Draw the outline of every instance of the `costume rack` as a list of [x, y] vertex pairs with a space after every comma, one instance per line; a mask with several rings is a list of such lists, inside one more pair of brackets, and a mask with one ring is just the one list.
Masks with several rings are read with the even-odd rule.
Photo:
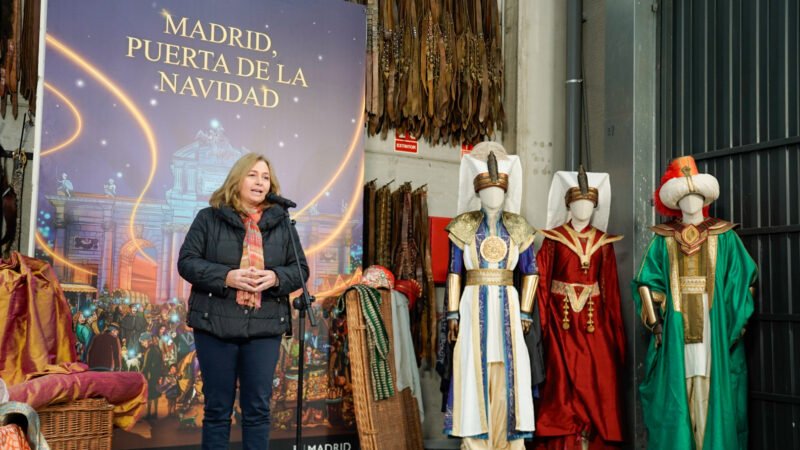
[[432, 267], [431, 248], [427, 195], [427, 184], [413, 188], [410, 182], [405, 182], [392, 192], [393, 179], [379, 187], [376, 179], [364, 184], [363, 229], [363, 269], [373, 265], [380, 265], [390, 270], [397, 280], [414, 280], [421, 286], [422, 294], [410, 312], [415, 351], [418, 365], [425, 367], [432, 367], [435, 361], [437, 310]]

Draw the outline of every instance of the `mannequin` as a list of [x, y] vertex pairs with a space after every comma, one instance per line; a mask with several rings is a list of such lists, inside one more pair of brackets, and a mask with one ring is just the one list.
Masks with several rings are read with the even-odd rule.
[[[497, 221], [498, 216], [501, 212], [501, 208], [505, 198], [505, 194], [501, 188], [497, 187], [490, 187], [484, 189], [479, 192], [479, 196], [482, 207], [481, 209], [484, 213], [493, 235], [497, 234], [494, 228]], [[458, 319], [449, 319], [448, 322], [449, 329], [448, 340], [455, 343], [458, 332]], [[523, 316], [522, 321], [523, 332], [526, 336], [529, 332], [533, 321]]]
[[568, 206], [572, 218], [571, 223], [573, 228], [577, 230], [582, 230], [589, 225], [595, 206], [590, 199], [579, 199], [571, 202]]
[[698, 194], [689, 194], [681, 199], [678, 203], [682, 214], [683, 220], [681, 221], [685, 224], [697, 225], [704, 220], [703, 214], [704, 198]]
[[[517, 156], [507, 155], [499, 144], [486, 142], [477, 145], [471, 154], [462, 157], [459, 202], [460, 213], [447, 227], [451, 244], [450, 267], [447, 284], [448, 340], [455, 343], [453, 354], [453, 375], [449, 390], [445, 419], [445, 433], [462, 438], [462, 449], [524, 449], [523, 439], [532, 435], [534, 425], [530, 362], [524, 339], [523, 328], [530, 329], [536, 281], [536, 263], [532, 248], [534, 230], [519, 214], [520, 168]], [[514, 270], [522, 274], [522, 290], [519, 294], [513, 285]]]
[[[582, 167], [580, 172], [558, 172], [560, 177], [572, 180], [576, 184], [568, 189], [561, 199], [568, 212], [566, 223], [543, 232], [545, 239], [537, 256], [540, 280], [537, 296], [541, 318], [546, 371], [545, 382], [541, 385], [536, 435], [536, 449], [577, 450], [618, 448], [622, 440], [621, 414], [618, 375], [625, 358], [625, 335], [622, 321], [618, 280], [613, 243], [623, 238], [609, 235], [592, 224], [596, 207], [608, 208], [608, 204], [599, 204], [599, 190], [588, 185], [588, 178]], [[554, 183], [553, 190], [560, 186]]]
[[644, 325], [653, 335], [646, 358], [645, 377], [640, 387], [643, 416], [648, 432], [648, 449], [747, 449], [747, 378], [744, 346], [740, 339], [754, 307], [750, 288], [756, 277], [756, 266], [733, 229], [734, 224], [708, 216], [708, 207], [719, 196], [719, 184], [712, 175], [698, 173], [693, 157], [682, 157], [673, 161], [667, 170], [655, 195], [656, 207], [660, 214], [680, 218], [651, 228], [655, 235], [642, 262], [641, 269], [632, 284], [634, 299]]

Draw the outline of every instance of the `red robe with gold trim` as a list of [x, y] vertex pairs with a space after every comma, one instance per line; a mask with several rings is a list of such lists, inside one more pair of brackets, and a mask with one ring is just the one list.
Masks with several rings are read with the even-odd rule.
[[537, 294], [541, 319], [543, 344], [545, 355], [546, 377], [540, 388], [541, 403], [537, 408], [537, 421], [536, 426], [537, 448], [560, 449], [580, 448], [581, 435], [590, 440], [590, 449], [600, 449], [623, 440], [622, 433], [618, 374], [625, 358], [625, 336], [621, 314], [619, 287], [615, 255], [612, 243], [623, 238], [609, 235], [591, 226], [578, 233], [568, 223], [552, 230], [542, 231], [546, 238], [537, 256], [540, 279]]

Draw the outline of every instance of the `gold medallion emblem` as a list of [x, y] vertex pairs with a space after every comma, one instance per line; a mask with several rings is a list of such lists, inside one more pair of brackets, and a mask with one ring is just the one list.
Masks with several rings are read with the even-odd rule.
[[496, 236], [490, 236], [483, 241], [480, 246], [480, 252], [482, 257], [487, 261], [491, 263], [497, 263], [501, 261], [505, 258], [508, 251], [508, 246], [504, 240]]
[[691, 244], [695, 242], [700, 236], [698, 229], [693, 225], [688, 225], [681, 233], [683, 239], [686, 243]]

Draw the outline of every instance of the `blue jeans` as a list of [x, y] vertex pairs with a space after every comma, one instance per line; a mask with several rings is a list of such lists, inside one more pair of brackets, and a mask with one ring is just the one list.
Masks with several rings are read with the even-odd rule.
[[230, 437], [231, 417], [233, 410], [238, 378], [239, 384], [239, 401], [242, 412], [242, 442], [244, 450], [265, 450], [269, 449], [270, 415], [270, 405], [275, 367], [279, 356], [281, 336], [274, 337], [234, 340], [223, 340], [202, 331], [195, 331], [195, 342], [198, 360], [202, 372], [204, 403], [204, 415], [202, 433], [202, 450], [217, 450], [228, 449]]

